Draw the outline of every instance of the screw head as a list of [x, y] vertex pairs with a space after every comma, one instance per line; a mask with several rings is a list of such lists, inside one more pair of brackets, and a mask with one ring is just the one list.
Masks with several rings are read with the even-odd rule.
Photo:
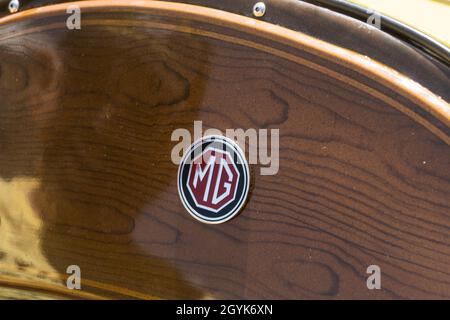
[[10, 13], [14, 13], [18, 11], [20, 7], [20, 3], [19, 0], [11, 0], [8, 5], [8, 9]]
[[266, 10], [266, 6], [264, 2], [257, 2], [253, 7], [253, 15], [256, 17], [260, 17], [264, 16]]

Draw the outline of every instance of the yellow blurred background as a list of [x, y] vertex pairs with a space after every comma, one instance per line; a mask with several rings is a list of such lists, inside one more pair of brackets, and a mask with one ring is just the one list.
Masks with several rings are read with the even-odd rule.
[[349, 0], [349, 1], [360, 5], [396, 19], [425, 33], [445, 44], [448, 47], [450, 47], [450, 0]]

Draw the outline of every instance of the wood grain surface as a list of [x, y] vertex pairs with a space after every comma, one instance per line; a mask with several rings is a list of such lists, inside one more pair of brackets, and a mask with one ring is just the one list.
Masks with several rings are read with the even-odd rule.
[[[448, 78], [450, 78], [450, 68], [437, 61], [425, 52], [421, 51], [405, 42], [373, 27], [347, 16], [311, 4], [303, 1], [293, 0], [264, 0], [267, 9], [264, 16], [257, 19], [297, 31], [353, 51], [392, 67], [409, 78], [419, 83], [425, 84], [430, 89], [439, 96], [443, 97], [446, 101], [450, 101], [450, 90], [448, 90]], [[236, 14], [253, 18], [252, 9], [255, 0], [229, 0], [225, 1], [209, 0], [170, 0], [170, 2], [179, 2], [217, 9]], [[44, 7], [53, 4], [74, 2], [74, 0], [31, 0], [29, 1], [21, 1], [21, 10]], [[0, 16], [15, 16], [4, 12], [0, 12]], [[154, 0], [142, 0], [150, 3]]]
[[[83, 2], [82, 30], [67, 30], [65, 5], [0, 20], [0, 289], [0, 297], [17, 297], [23, 288], [25, 298], [167, 298], [264, 298], [329, 299], [450, 298], [450, 120], [448, 104], [427, 89], [427, 83], [416, 84], [389, 68], [354, 53], [282, 27], [207, 8], [161, 2], [142, 3], [132, 7], [126, 1], [104, 2]], [[206, 225], [192, 219], [179, 201], [176, 184], [177, 166], [171, 162], [171, 132], [178, 128], [193, 129], [194, 120], [202, 120], [205, 128], [280, 129], [280, 170], [276, 176], [259, 176], [259, 165], [252, 165], [252, 183], [249, 202], [240, 216], [222, 225]], [[70, 291], [65, 288], [66, 267], [75, 264], [82, 268], [82, 291]], [[375, 264], [382, 268], [382, 290], [366, 289], [366, 267]], [[443, 87], [450, 88], [443, 66], [434, 70]]]

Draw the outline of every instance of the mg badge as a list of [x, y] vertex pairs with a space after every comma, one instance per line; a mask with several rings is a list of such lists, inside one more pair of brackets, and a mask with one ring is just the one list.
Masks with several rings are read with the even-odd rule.
[[222, 223], [231, 219], [241, 210], [245, 203], [248, 195], [250, 177], [248, 164], [240, 147], [232, 140], [222, 136], [215, 135], [204, 137], [193, 144], [185, 154], [180, 164], [178, 172], [178, 189], [181, 201], [190, 214], [198, 220], [205, 223], [216, 224]]

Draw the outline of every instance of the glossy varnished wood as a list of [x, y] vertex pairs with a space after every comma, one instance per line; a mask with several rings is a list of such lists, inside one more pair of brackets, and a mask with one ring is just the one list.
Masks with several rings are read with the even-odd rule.
[[[14, 297], [17, 289], [36, 290], [37, 297], [54, 292], [58, 297], [95, 298], [450, 298], [450, 192], [449, 105], [434, 94], [426, 82], [418, 85], [385, 65], [294, 31], [228, 13], [188, 5], [153, 2], [132, 6], [118, 0], [112, 5], [99, 1], [83, 3], [82, 30], [70, 31], [65, 28], [65, 5], [2, 20], [0, 33], [0, 283]], [[280, 172], [274, 176], [260, 176], [258, 166], [252, 166], [253, 178], [249, 203], [239, 217], [222, 225], [204, 225], [192, 219], [179, 201], [176, 185], [177, 166], [171, 162], [171, 132], [179, 127], [192, 130], [194, 120], [202, 120], [205, 128], [280, 128]], [[64, 289], [66, 267], [75, 264], [81, 266], [83, 290], [78, 293]], [[366, 267], [373, 264], [382, 267], [382, 291], [369, 291], [366, 287]], [[435, 74], [449, 84], [438, 67]]]
[[[402, 41], [366, 24], [341, 14], [315, 6], [303, 1], [291, 0], [264, 0], [267, 8], [265, 15], [257, 19], [285, 27], [291, 30], [298, 31], [341, 47], [346, 48], [381, 62], [386, 65], [393, 66], [399, 72], [419, 83], [423, 83], [435, 93], [448, 101], [450, 97], [447, 81], [450, 76], [450, 71], [448, 67], [444, 66], [433, 58]], [[229, 0], [225, 1], [207, 0], [171, 0], [171, 2], [179, 2], [217, 9], [253, 18], [252, 9], [255, 2], [251, 0]], [[74, 2], [73, 0], [31, 0], [21, 4], [23, 10], [33, 8], [41, 8], [47, 5]], [[5, 12], [0, 12], [0, 17], [9, 15]], [[143, 0], [150, 2], [154, 0]]]

